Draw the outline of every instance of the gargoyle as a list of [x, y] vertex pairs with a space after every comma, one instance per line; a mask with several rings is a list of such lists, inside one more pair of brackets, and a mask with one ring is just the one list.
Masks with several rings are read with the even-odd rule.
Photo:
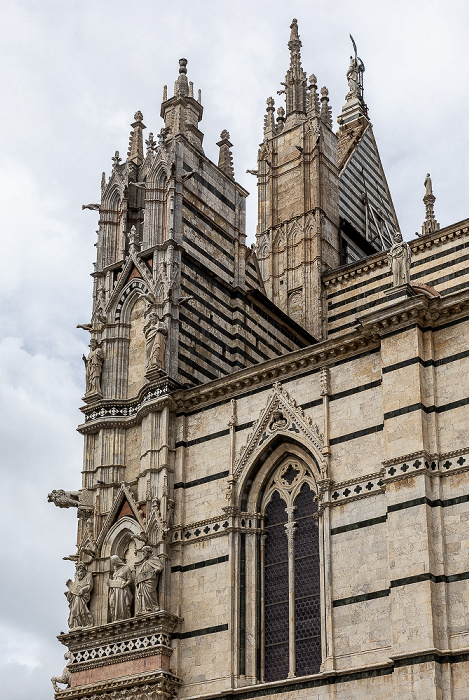
[[79, 491], [65, 491], [60, 489], [58, 490], [54, 490], [48, 494], [48, 502], [52, 502], [58, 507], [62, 508], [79, 507]]

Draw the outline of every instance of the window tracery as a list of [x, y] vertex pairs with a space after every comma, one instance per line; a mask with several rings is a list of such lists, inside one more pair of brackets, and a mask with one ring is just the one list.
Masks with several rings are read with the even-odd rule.
[[263, 605], [261, 625], [263, 632], [263, 680], [270, 681], [315, 673], [320, 670], [321, 654], [320, 570], [319, 561], [319, 539], [316, 519], [317, 505], [315, 500], [316, 486], [314, 478], [308, 467], [300, 459], [289, 457], [283, 460], [270, 479], [262, 500], [261, 511], [264, 515], [264, 545], [260, 563], [263, 582]]

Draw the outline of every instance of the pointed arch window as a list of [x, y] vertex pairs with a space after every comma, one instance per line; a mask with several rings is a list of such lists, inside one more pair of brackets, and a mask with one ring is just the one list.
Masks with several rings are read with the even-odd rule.
[[316, 514], [315, 483], [307, 466], [300, 459], [288, 458], [281, 463], [268, 483], [261, 509], [264, 515], [264, 542], [260, 559], [263, 600], [261, 628], [263, 632], [263, 677], [266, 682], [319, 672], [321, 661], [321, 632], [319, 542]]

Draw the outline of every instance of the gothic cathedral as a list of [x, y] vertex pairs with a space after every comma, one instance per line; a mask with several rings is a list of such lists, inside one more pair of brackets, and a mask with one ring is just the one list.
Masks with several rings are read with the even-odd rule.
[[58, 506], [77, 509], [78, 531], [74, 578], [67, 581], [68, 631], [59, 635], [68, 662], [61, 677], [52, 678], [57, 700], [390, 700], [466, 700], [469, 696], [469, 452], [468, 429], [469, 375], [469, 219], [441, 229], [435, 218], [431, 177], [425, 177], [425, 218], [420, 235], [408, 243], [403, 240], [363, 95], [364, 66], [355, 49], [348, 68], [346, 99], [334, 131], [327, 89], [302, 69], [297, 21], [292, 21], [288, 46], [290, 61], [278, 109], [269, 97], [257, 165], [258, 221], [255, 246], [245, 246], [245, 189], [236, 182], [228, 131], [220, 133], [218, 165], [204, 155], [201, 96], [187, 78], [187, 60], [181, 59], [172, 97], [164, 87], [161, 132], [145, 138], [142, 112], [135, 113], [126, 160], [115, 153], [110, 177], [102, 176], [100, 204], [85, 205], [100, 212], [91, 321], [82, 327], [90, 334], [81, 434], [84, 438], [83, 482], [80, 492], [54, 490], [48, 498]]

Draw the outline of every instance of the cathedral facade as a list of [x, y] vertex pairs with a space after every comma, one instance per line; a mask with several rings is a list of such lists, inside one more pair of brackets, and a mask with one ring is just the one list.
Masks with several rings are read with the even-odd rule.
[[53, 491], [48, 498], [58, 506], [77, 509], [78, 525], [75, 578], [66, 582], [70, 629], [57, 638], [66, 648], [67, 665], [62, 676], [53, 679], [57, 700], [196, 700], [261, 699], [371, 700], [400, 698], [468, 700], [469, 694], [469, 442], [468, 438], [469, 356], [469, 219], [441, 229], [433, 213], [434, 198], [430, 176], [425, 179], [425, 218], [421, 235], [409, 243], [403, 241], [364, 99], [362, 62], [355, 51], [347, 73], [348, 95], [334, 131], [327, 89], [302, 70], [297, 21], [292, 21], [288, 46], [291, 61], [283, 84], [284, 107], [268, 98], [257, 168], [258, 222], [255, 247], [245, 246], [245, 190], [235, 180], [229, 132], [220, 133], [218, 165], [206, 158], [199, 124], [204, 110], [187, 75], [187, 60], [181, 59], [172, 97], [164, 87], [161, 133], [144, 138], [143, 114], [135, 113], [126, 160], [115, 154], [110, 178], [103, 174], [100, 203], [86, 206], [100, 211], [91, 320], [82, 326], [90, 335], [83, 413], [84, 461], [80, 492]]

